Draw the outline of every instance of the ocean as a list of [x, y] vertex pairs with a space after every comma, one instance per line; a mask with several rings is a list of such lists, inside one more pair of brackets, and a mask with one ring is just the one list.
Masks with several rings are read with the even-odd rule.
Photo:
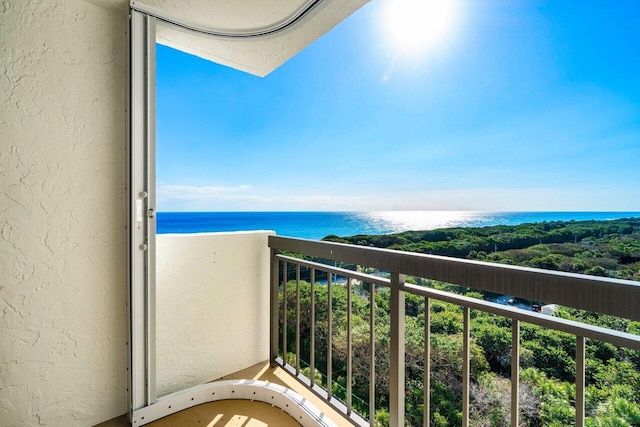
[[423, 230], [452, 227], [478, 227], [498, 225], [514, 225], [525, 223], [548, 221], [593, 220], [603, 220], [633, 217], [640, 217], [640, 212], [471, 212], [449, 211], [381, 211], [377, 212], [157, 212], [157, 234], [176, 233], [225, 232], [231, 231], [274, 230], [278, 235], [312, 239], [320, 239], [329, 235], [346, 236], [361, 234], [386, 234], [412, 230]]

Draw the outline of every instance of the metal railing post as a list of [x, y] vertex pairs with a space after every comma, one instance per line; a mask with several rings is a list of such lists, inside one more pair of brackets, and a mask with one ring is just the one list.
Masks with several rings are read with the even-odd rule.
[[333, 323], [332, 321], [333, 317], [332, 310], [333, 312], [332, 303], [332, 276], [333, 275], [329, 274], [327, 284], [327, 299], [328, 297], [327, 306], [327, 363], [327, 400], [331, 402], [332, 392], [332, 385], [333, 381], [332, 374], [332, 347], [333, 343], [332, 339], [333, 333]]
[[370, 352], [370, 357], [369, 396], [369, 416], [370, 426], [373, 427], [375, 422], [375, 381], [376, 377], [375, 368], [375, 359], [376, 361], [375, 352], [375, 310], [376, 306], [375, 299], [375, 285], [372, 281], [370, 285], [370, 328], [369, 332], [370, 346], [369, 350]]
[[585, 359], [585, 338], [581, 336], [576, 336], [576, 396], [575, 401], [576, 427], [583, 427], [585, 424], [585, 366], [586, 368]]
[[514, 318], [512, 321], [512, 339], [511, 362], [511, 427], [519, 427], [519, 385], [520, 343], [520, 322]]
[[467, 307], [463, 307], [463, 345], [462, 356], [463, 366], [462, 403], [462, 427], [469, 427], [469, 421], [470, 409], [469, 405], [470, 393], [470, 363], [471, 359], [470, 348], [470, 309]]
[[316, 272], [315, 268], [312, 268], [310, 274], [311, 281], [310, 286], [310, 344], [310, 382], [311, 389], [315, 384], [315, 332], [316, 328], [315, 323], [315, 272]]
[[423, 426], [429, 426], [430, 422], [430, 407], [431, 395], [430, 391], [431, 365], [431, 348], [430, 344], [431, 333], [430, 329], [431, 323], [431, 315], [430, 310], [431, 306], [431, 302], [430, 298], [426, 297], [424, 299], [424, 363], [423, 392]]
[[288, 305], [287, 292], [288, 270], [288, 264], [285, 260], [283, 263], [283, 290], [282, 294], [283, 300], [283, 327], [282, 331], [283, 349], [283, 366], [287, 366], [288, 346], [287, 340], [288, 328]]
[[390, 358], [389, 391], [390, 395], [389, 399], [390, 425], [395, 426], [404, 426], [405, 394], [405, 296], [403, 288], [404, 284], [405, 276], [398, 273], [391, 273], [391, 285], [390, 308], [391, 313], [390, 348]]
[[276, 360], [278, 356], [279, 324], [279, 302], [278, 298], [279, 276], [279, 265], [280, 261], [276, 257], [279, 251], [271, 249], [271, 272], [270, 295], [270, 315], [271, 319], [270, 336], [270, 364], [272, 367], [276, 366]]
[[352, 365], [352, 313], [351, 278], [347, 278], [347, 375], [346, 392], [347, 414], [351, 416], [352, 406], [352, 382], [353, 378]]
[[300, 375], [300, 322], [301, 318], [300, 307], [300, 267], [299, 263], [296, 267], [296, 306], [295, 311], [296, 315], [295, 338], [295, 355], [296, 359], [295, 364], [295, 369], [296, 375]]

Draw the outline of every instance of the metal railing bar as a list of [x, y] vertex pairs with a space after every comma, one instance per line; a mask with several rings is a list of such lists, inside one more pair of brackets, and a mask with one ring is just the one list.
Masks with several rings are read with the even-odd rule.
[[374, 427], [375, 423], [375, 381], [376, 377], [375, 372], [375, 310], [376, 306], [375, 301], [375, 283], [370, 283], [370, 336], [370, 375], [369, 382], [370, 380], [369, 395], [369, 418], [370, 426]]
[[295, 365], [296, 375], [300, 374], [300, 265], [296, 265], [296, 339], [295, 345], [296, 359]]
[[311, 268], [310, 277], [310, 293], [311, 291], [310, 300], [310, 365], [310, 372], [311, 386], [315, 385], [315, 318], [315, 268]]
[[636, 309], [640, 293], [640, 283], [634, 281], [591, 276], [455, 258], [406, 252], [346, 244], [276, 236], [269, 236], [268, 241], [271, 248], [371, 267], [384, 271], [394, 272], [456, 284], [480, 290], [537, 301], [553, 302], [557, 304], [634, 320], [640, 320], [640, 310]]
[[346, 391], [347, 415], [350, 415], [352, 410], [352, 329], [352, 307], [351, 284], [351, 278], [347, 278], [347, 283], [347, 389]]
[[575, 403], [576, 427], [584, 427], [585, 421], [585, 338], [581, 336], [576, 336], [576, 394]]
[[288, 270], [288, 266], [286, 260], [283, 263], [283, 329], [282, 333], [283, 337], [283, 359], [286, 366], [287, 362], [287, 331], [288, 327], [287, 323], [288, 319], [287, 313], [288, 309], [287, 302], [287, 288]]
[[327, 315], [328, 324], [327, 341], [327, 387], [328, 399], [331, 400], [332, 392], [332, 325], [332, 278], [329, 274], [327, 285], [328, 304]]
[[470, 308], [537, 325], [574, 335], [609, 343], [614, 345], [636, 350], [640, 350], [640, 336], [573, 321], [532, 311], [531, 312], [487, 301], [411, 284], [404, 284], [404, 290], [411, 293]]
[[430, 344], [431, 328], [431, 314], [430, 310], [431, 306], [430, 298], [426, 297], [424, 299], [424, 368], [423, 391], [423, 426], [429, 426], [430, 420], [430, 409], [431, 397], [430, 388], [431, 366], [431, 348]]
[[[550, 316], [535, 312], [529, 312], [516, 308], [465, 296], [408, 283], [404, 285], [404, 290], [411, 293], [435, 299], [517, 320], [546, 327], [575, 335], [580, 335], [585, 337], [636, 350], [640, 350], [640, 336], [635, 335]], [[275, 255], [280, 259], [296, 263], [300, 261], [301, 265], [315, 265], [320, 270], [383, 286], [390, 287], [389, 279], [355, 272], [308, 261], [303, 262], [295, 258], [279, 255]]]
[[390, 286], [390, 279], [374, 275], [359, 272], [338, 267], [330, 266], [325, 264], [304, 260], [297, 258], [279, 254], [278, 253], [277, 258], [288, 262], [298, 264], [305, 267], [316, 268], [319, 270], [339, 276], [355, 279], [360, 281], [388, 287]]
[[463, 307], [463, 343], [462, 356], [463, 360], [462, 409], [462, 427], [469, 427], [469, 417], [470, 409], [469, 405], [470, 391], [470, 315], [470, 309], [467, 307]]
[[519, 385], [520, 343], [520, 322], [516, 319], [512, 319], [512, 339], [511, 362], [511, 427], [519, 427]]

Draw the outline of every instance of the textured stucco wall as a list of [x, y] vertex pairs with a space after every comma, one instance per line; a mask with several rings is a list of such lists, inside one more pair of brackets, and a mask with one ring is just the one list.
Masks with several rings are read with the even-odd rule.
[[127, 2], [106, 2], [104, 6], [76, 0], [0, 1], [0, 426], [90, 426], [126, 412], [125, 288], [124, 223], [126, 10]]
[[220, 377], [269, 359], [269, 296], [270, 260], [268, 244], [268, 232], [248, 232], [244, 233], [219, 233], [188, 235], [157, 235], [156, 333], [157, 337], [157, 391], [159, 396]]

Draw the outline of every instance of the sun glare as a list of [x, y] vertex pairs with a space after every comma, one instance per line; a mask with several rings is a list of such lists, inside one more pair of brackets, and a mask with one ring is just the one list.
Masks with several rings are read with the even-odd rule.
[[418, 54], [440, 47], [451, 33], [455, 26], [459, 14], [458, 1], [454, 0], [390, 0], [382, 18], [384, 22], [388, 38], [393, 48], [399, 52]]

